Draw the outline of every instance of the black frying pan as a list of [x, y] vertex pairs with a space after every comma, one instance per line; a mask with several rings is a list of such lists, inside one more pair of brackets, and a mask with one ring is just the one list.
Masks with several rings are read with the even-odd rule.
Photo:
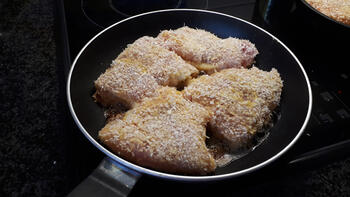
[[[167, 179], [186, 181], [201, 181], [218, 180], [235, 177], [258, 169], [270, 163], [279, 157], [289, 149], [301, 135], [310, 116], [312, 103], [311, 90], [308, 78], [301, 64], [291, 51], [275, 37], [257, 26], [237, 18], [227, 15], [209, 11], [195, 10], [164, 10], [138, 15], [119, 22], [105, 29], [88, 42], [75, 59], [68, 78], [67, 91], [70, 110], [76, 123], [85, 136], [100, 150], [109, 158], [103, 162], [103, 168], [111, 169], [110, 163], [116, 164], [128, 171], [134, 177], [135, 173], [146, 174]], [[215, 34], [219, 37], [224, 38], [231, 36], [249, 40], [255, 44], [260, 53], [256, 58], [256, 66], [264, 70], [269, 70], [273, 67], [277, 68], [284, 82], [284, 86], [280, 106], [280, 117], [271, 130], [269, 136], [257, 147], [250, 153], [226, 166], [218, 168], [212, 176], [191, 176], [177, 175], [160, 172], [142, 167], [129, 162], [119, 157], [111, 152], [98, 141], [98, 131], [106, 124], [102, 108], [94, 102], [91, 96], [94, 90], [93, 83], [109, 66], [111, 62], [127, 45], [143, 35], [155, 36], [162, 30], [179, 28], [185, 25], [195, 28], [204, 29]], [[113, 187], [114, 175], [110, 175], [105, 181]], [[93, 181], [89, 180], [90, 187], [80, 187], [79, 191], [89, 190]], [[99, 177], [100, 173], [93, 178]], [[93, 192], [84, 192], [90, 194]]]
[[328, 57], [326, 58], [322, 58], [322, 61], [329, 59], [329, 64], [341, 64], [344, 59], [343, 57], [347, 57], [349, 53], [348, 50], [343, 50], [349, 47], [350, 39], [350, 25], [337, 21], [319, 11], [306, 2], [306, 0], [296, 0], [296, 6], [295, 13], [297, 18], [296, 19], [300, 25], [300, 29], [302, 29], [302, 36], [304, 36], [304, 41], [308, 46], [308, 50], [312, 51], [316, 51], [321, 57]]
[[302, 13], [303, 11], [304, 17], [304, 19], [308, 21], [308, 22], [312, 21], [314, 23], [313, 26], [315, 26], [319, 28], [329, 28], [329, 31], [349, 31], [350, 27], [350, 25], [337, 21], [334, 19], [322, 13], [315, 8], [310, 5], [306, 0], [298, 0], [296, 1], [297, 5], [297, 9], [300, 9]]

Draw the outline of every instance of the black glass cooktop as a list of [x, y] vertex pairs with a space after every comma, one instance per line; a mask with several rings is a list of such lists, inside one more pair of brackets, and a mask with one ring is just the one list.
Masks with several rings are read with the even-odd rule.
[[[159, 0], [145, 1], [137, 0], [133, 1], [123, 0], [103, 0], [99, 1], [87, 0], [74, 1], [64, 0], [59, 2], [60, 30], [61, 46], [61, 65], [67, 75], [72, 61], [83, 46], [96, 34], [110, 25], [133, 15], [152, 10], [178, 8], [196, 8], [217, 11], [244, 19], [266, 29], [284, 42], [295, 54], [303, 65], [309, 77], [313, 92], [313, 108], [311, 117], [304, 134], [288, 154], [285, 167], [314, 165], [347, 155], [349, 155], [350, 145], [350, 102], [349, 73], [346, 68], [348, 63], [345, 51], [335, 52], [340, 47], [329, 42], [320, 47], [312, 36], [304, 31], [308, 28], [298, 22], [298, 10], [292, 0], [288, 4], [278, 5], [277, 1], [233, 0], [173, 0], [165, 1]], [[70, 119], [71, 128], [76, 138], [72, 146], [73, 169], [72, 186], [76, 185], [92, 171], [103, 157], [102, 153], [98, 152], [90, 143], [85, 140]]]
[[110, 25], [127, 17], [150, 11], [163, 9], [182, 8], [204, 9], [208, 9], [208, 0], [197, 0], [193, 1], [179, 0], [170, 0], [166, 1], [160, 0], [147, 1], [141, 0], [132, 1], [128, 0], [104, 0], [100, 1], [88, 0], [81, 0], [81, 9], [84, 14], [91, 22], [97, 26], [102, 28], [107, 27]]

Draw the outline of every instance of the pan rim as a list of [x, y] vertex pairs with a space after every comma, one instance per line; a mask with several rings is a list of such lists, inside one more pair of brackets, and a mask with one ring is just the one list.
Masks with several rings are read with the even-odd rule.
[[[213, 11], [197, 9], [163, 9], [165, 10], [160, 10], [148, 12], [136, 15], [125, 19], [111, 25], [100, 32], [87, 42], [77, 55], [74, 60], [70, 69], [66, 85], [68, 104], [71, 114], [75, 122], [80, 130], [91, 143], [97, 148], [110, 158], [112, 158], [115, 162], [135, 171], [142, 174], [146, 174], [158, 177], [163, 178], [179, 181], [203, 181], [222, 180], [226, 179], [240, 176], [259, 169], [269, 164], [274, 161], [282, 155], [291, 148], [303, 133], [311, 115], [312, 103], [312, 92], [310, 83], [307, 75], [302, 65], [298, 59], [290, 49], [283, 43], [277, 38], [270, 33], [258, 26], [254, 24], [234, 16], [229, 15]], [[157, 171], [140, 166], [132, 163], [118, 156], [111, 152], [94, 139], [87, 131], [80, 122], [78, 118], [75, 113], [73, 105], [71, 99], [70, 87], [71, 83], [71, 78], [76, 64], [80, 56], [90, 44], [99, 36], [113, 27], [119, 24], [132, 19], [146, 15], [165, 12], [178, 12], [176, 11], [187, 12], [202, 12], [206, 13], [219, 15], [235, 19], [248, 24], [252, 26], [265, 33], [275, 40], [280, 44], [291, 54], [294, 59], [298, 64], [303, 74], [307, 84], [309, 97], [308, 110], [304, 121], [298, 133], [291, 142], [287, 145], [279, 152], [273, 156], [266, 160], [256, 165], [246, 169], [230, 173], [218, 175], [195, 176], [179, 175], [162, 172]]]

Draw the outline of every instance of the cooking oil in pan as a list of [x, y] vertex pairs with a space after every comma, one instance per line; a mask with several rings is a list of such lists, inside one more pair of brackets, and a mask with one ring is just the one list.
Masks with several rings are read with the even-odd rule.
[[[270, 132], [270, 130], [274, 125], [280, 118], [280, 110], [276, 108], [272, 115], [271, 121], [265, 126], [260, 130], [258, 131], [257, 132], [252, 141], [247, 147], [243, 147], [237, 150], [230, 150], [225, 143], [224, 143], [217, 139], [212, 137], [209, 134], [209, 137], [206, 142], [208, 148], [210, 152], [213, 156], [215, 160], [218, 167], [223, 167], [236, 160], [246, 155], [252, 151], [262, 143], [269, 136]], [[210, 131], [206, 133], [210, 134]]]

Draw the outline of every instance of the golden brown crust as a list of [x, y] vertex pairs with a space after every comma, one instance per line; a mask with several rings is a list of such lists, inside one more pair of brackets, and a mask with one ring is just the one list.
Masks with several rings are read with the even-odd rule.
[[215, 161], [209, 152], [205, 144], [205, 127], [209, 119], [209, 112], [204, 108], [198, 104], [190, 102], [183, 98], [182, 93], [173, 88], [164, 87], [158, 90], [159, 96], [145, 99], [140, 103], [134, 106], [134, 108], [125, 113], [123, 118], [110, 121], [99, 133], [99, 137], [103, 143], [107, 145], [112, 151], [124, 158], [139, 165], [165, 172], [187, 174], [198, 174], [203, 175], [214, 171], [216, 167]]
[[192, 101], [199, 103], [208, 108], [213, 114], [210, 123], [211, 131], [213, 135], [223, 140], [229, 144], [232, 149], [237, 149], [247, 144], [255, 133], [260, 129], [270, 120], [271, 112], [279, 103], [282, 87], [282, 81], [277, 71], [273, 69], [269, 72], [262, 71], [255, 67], [251, 69], [228, 69], [215, 73], [211, 76], [205, 75], [191, 81], [189, 85], [184, 90], [184, 97]]
[[164, 47], [174, 51], [186, 61], [190, 62], [200, 70], [210, 73], [208, 74], [227, 68], [234, 68], [247, 67], [253, 63], [254, 59], [258, 52], [254, 45], [247, 40], [243, 40], [234, 38], [221, 39], [211, 33], [204, 30], [190, 28], [186, 26], [175, 30], [166, 30], [161, 32], [158, 36], [159, 39], [163, 40]]

